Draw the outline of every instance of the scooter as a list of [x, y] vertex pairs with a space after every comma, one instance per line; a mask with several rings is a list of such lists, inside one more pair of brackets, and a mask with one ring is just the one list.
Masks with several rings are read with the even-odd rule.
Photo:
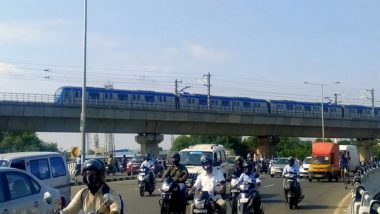
[[254, 200], [258, 193], [257, 192], [255, 188], [256, 186], [254, 182], [244, 182], [238, 186], [239, 191], [240, 190], [239, 194], [237, 198], [237, 213], [240, 214], [262, 214], [263, 212], [263, 208], [261, 207], [259, 213], [255, 213], [254, 210]]
[[161, 214], [165, 214], [176, 213], [184, 214], [186, 209], [186, 202], [181, 201], [181, 195], [179, 185], [171, 178], [169, 177], [164, 180], [162, 184], [162, 188], [160, 189], [161, 193], [161, 199], [159, 200], [159, 204], [161, 208], [160, 211]]
[[237, 180], [236, 176], [232, 176], [230, 183], [230, 205], [232, 210], [232, 214], [236, 214], [237, 212], [237, 198], [240, 192], [238, 188], [237, 189], [238, 179]]
[[[152, 173], [149, 169], [150, 168], [143, 167], [145, 168], [139, 169], [137, 178], [140, 196], [144, 196], [145, 194], [145, 192], [149, 192], [149, 195], [153, 195], [152, 194], [155, 189], [155, 180], [153, 177], [153, 181], [154, 182], [150, 183], [149, 174]], [[154, 178], [154, 175], [153, 176]]]
[[214, 189], [214, 191], [209, 192], [200, 190], [200, 189], [195, 192], [193, 201], [194, 203], [193, 209], [191, 211], [192, 214], [199, 213], [216, 214], [220, 214], [221, 210], [218, 204], [213, 200], [213, 196], [215, 196], [220, 189], [220, 185], [217, 185]]
[[289, 208], [290, 209], [297, 208], [298, 206], [298, 202], [299, 204], [302, 200], [303, 199], [300, 194], [300, 186], [297, 180], [297, 175], [293, 172], [289, 172], [283, 176], [285, 177], [283, 187], [284, 189], [285, 199], [285, 203], [288, 204]]

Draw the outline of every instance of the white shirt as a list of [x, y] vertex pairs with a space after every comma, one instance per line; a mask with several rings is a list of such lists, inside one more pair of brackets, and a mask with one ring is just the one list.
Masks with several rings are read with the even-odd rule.
[[251, 173], [251, 175], [248, 175], [244, 173], [242, 173], [239, 178], [238, 181], [239, 185], [240, 184], [246, 181], [251, 183], [258, 184], [256, 183], [261, 183], [261, 179], [259, 178], [255, 178], [255, 174], [257, 173]]
[[297, 176], [298, 177], [300, 176], [300, 172], [299, 168], [297, 164], [295, 164], [291, 167], [290, 165], [286, 165], [283, 170], [282, 176], [283, 176], [289, 172], [294, 172]]
[[154, 162], [151, 160], [147, 161], [146, 159], [145, 162], [144, 160], [140, 167], [140, 169], [144, 167], [146, 167], [150, 169], [152, 168], [150, 167], [154, 167]]
[[76, 164], [81, 164], [81, 157], [78, 156], [76, 159]]
[[198, 176], [195, 182], [194, 187], [197, 189], [202, 189], [202, 191], [206, 191], [210, 192], [214, 191], [214, 187], [218, 184], [223, 181], [225, 181], [225, 179], [223, 175], [218, 169], [214, 168], [211, 174], [207, 174], [206, 171], [204, 171], [200, 174]]

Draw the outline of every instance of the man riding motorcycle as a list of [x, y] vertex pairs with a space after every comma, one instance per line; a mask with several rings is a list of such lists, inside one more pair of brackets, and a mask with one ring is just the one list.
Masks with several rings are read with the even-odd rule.
[[[87, 187], [85, 187], [79, 190], [67, 207], [63, 209], [60, 213], [67, 214], [77, 214], [81, 209], [86, 213], [94, 213], [98, 210], [100, 213], [111, 214], [122, 214], [123, 204], [119, 194], [105, 183], [105, 176], [106, 170], [104, 162], [97, 159], [90, 159], [84, 163], [84, 166], [82, 172], [83, 177], [83, 181]], [[102, 206], [104, 202], [103, 196], [105, 193], [109, 193], [114, 196], [113, 203], [109, 205], [105, 204]]]
[[244, 168], [243, 165], [244, 161], [242, 157], [241, 156], [237, 156], [235, 159], [235, 164], [233, 174], [236, 178], [239, 178], [242, 173], [244, 172]]
[[[217, 168], [213, 169], [212, 160], [212, 158], [208, 155], [205, 154], [201, 156], [201, 162], [202, 168], [205, 170], [200, 174], [199, 174], [193, 186], [189, 191], [189, 195], [190, 194], [195, 190], [200, 189], [203, 191], [213, 192], [215, 187], [218, 185], [221, 185], [220, 192], [219, 190], [218, 194], [212, 196], [213, 202], [214, 200], [216, 204], [218, 204], [221, 209], [221, 213], [226, 213], [226, 204], [224, 200], [222, 199], [221, 195], [225, 193], [226, 188], [225, 183], [225, 179], [222, 173]], [[192, 206], [193, 208], [193, 203]]]
[[149, 184], [151, 185], [155, 184], [155, 178], [153, 170], [154, 170], [154, 163], [152, 159], [150, 154], [149, 153], [145, 156], [145, 160], [142, 163], [140, 167], [140, 169], [147, 168], [150, 170], [149, 173]]
[[[295, 158], [291, 156], [289, 156], [288, 161], [288, 165], [285, 166], [283, 170], [282, 177], [286, 177], [285, 176], [288, 172], [296, 174], [297, 178], [297, 182], [299, 186], [299, 194], [300, 198], [303, 198], [301, 186], [299, 181], [300, 175], [300, 171], [298, 165], [295, 164]], [[286, 198], [286, 195], [285, 196]]]
[[339, 162], [340, 168], [340, 172], [342, 174], [340, 174], [343, 181], [344, 170], [346, 169], [348, 173], [349, 171], [349, 158], [343, 153], [341, 153]]
[[253, 162], [249, 161], [244, 165], [244, 173], [242, 173], [238, 180], [238, 185], [239, 185], [245, 182], [249, 182], [255, 185], [256, 195], [256, 196], [253, 200], [253, 206], [254, 212], [255, 214], [259, 214], [262, 213], [261, 204], [261, 196], [259, 193], [258, 189], [261, 185], [261, 181], [259, 177], [258, 176], [257, 177], [255, 172], [253, 172], [254, 165]]
[[180, 158], [181, 158], [179, 153], [176, 153], [172, 155], [170, 161], [171, 159], [172, 164], [165, 172], [161, 180], [162, 182], [165, 178], [170, 177], [179, 185], [180, 190], [183, 204], [182, 204], [186, 209], [186, 185], [185, 183], [188, 177], [188, 171], [185, 165], [180, 164]]

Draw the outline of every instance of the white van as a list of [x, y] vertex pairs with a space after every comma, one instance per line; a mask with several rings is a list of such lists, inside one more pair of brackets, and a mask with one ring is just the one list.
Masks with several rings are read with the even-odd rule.
[[69, 203], [71, 196], [70, 175], [67, 166], [66, 162], [62, 154], [57, 152], [19, 152], [15, 153], [10, 153], [0, 154], [0, 166], [3, 166], [21, 169], [26, 171], [32, 174], [38, 178], [44, 183], [49, 186], [55, 188], [59, 190], [61, 195], [64, 200], [63, 202], [65, 206]]
[[205, 154], [210, 155], [213, 159], [213, 167], [218, 169], [222, 172], [225, 177], [227, 176], [227, 164], [225, 152], [223, 145], [209, 144], [198, 144], [185, 149], [180, 151], [181, 161], [180, 163], [186, 166], [188, 170], [190, 179], [195, 183], [198, 174], [202, 172], [202, 168], [200, 160], [202, 155]]
[[360, 167], [360, 163], [358, 149], [356, 145], [339, 145], [339, 153], [342, 154], [347, 154], [349, 158], [350, 162], [349, 172], [354, 172]]

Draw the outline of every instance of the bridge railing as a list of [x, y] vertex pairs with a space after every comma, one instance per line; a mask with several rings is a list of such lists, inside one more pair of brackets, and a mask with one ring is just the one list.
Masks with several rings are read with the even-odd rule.
[[54, 103], [54, 95], [44, 94], [38, 94], [18, 93], [14, 93], [4, 92], [0, 92], [0, 101], [4, 102], [19, 103]]
[[354, 187], [352, 191], [352, 195], [351, 208], [347, 213], [356, 214], [380, 214], [380, 202], [377, 197], [379, 196], [380, 184], [379, 179], [380, 181], [380, 165], [376, 164], [371, 165], [360, 168], [353, 178]]

